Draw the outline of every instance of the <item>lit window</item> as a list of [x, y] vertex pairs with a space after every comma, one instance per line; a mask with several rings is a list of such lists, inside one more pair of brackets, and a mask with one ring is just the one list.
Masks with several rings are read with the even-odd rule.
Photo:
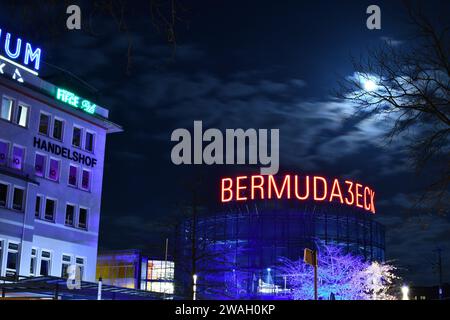
[[23, 211], [24, 209], [24, 190], [16, 187], [14, 187], [13, 196], [13, 209], [19, 211]]
[[63, 131], [64, 123], [63, 121], [58, 119], [54, 119], [53, 132], [53, 138], [54, 138], [58, 140], [62, 140], [63, 135]]
[[49, 178], [50, 179], [54, 181], [59, 181], [60, 167], [60, 161], [55, 159], [50, 159]]
[[46, 160], [46, 156], [40, 154], [36, 154], [35, 163], [35, 175], [40, 177], [44, 177], [45, 168]]
[[55, 200], [50, 199], [46, 199], [45, 210], [45, 219], [51, 221], [55, 220], [54, 219], [54, 217], [56, 206]]
[[17, 109], [17, 113], [15, 121], [16, 124], [23, 127], [27, 127], [29, 110], [29, 107], [22, 105], [18, 105]]
[[88, 213], [86, 208], [80, 208], [79, 211], [78, 223], [78, 227], [82, 229], [87, 229], [87, 215]]
[[40, 276], [47, 276], [50, 274], [51, 264], [51, 253], [47, 251], [42, 251], [41, 256], [41, 257]]
[[90, 171], [86, 170], [83, 170], [82, 173], [82, 181], [81, 186], [83, 190], [89, 191], [90, 189]]
[[46, 135], [50, 134], [49, 133], [49, 127], [50, 119], [49, 115], [42, 113], [40, 115], [39, 129], [39, 133]]
[[9, 243], [8, 246], [7, 259], [6, 272], [6, 276], [8, 277], [12, 277], [16, 275], [18, 270], [18, 261], [19, 253], [18, 255], [19, 249], [19, 245], [15, 243]]
[[30, 275], [33, 276], [34, 276], [36, 271], [37, 255], [37, 250], [33, 248], [31, 253], [30, 266]]
[[86, 150], [92, 152], [93, 152], [94, 148], [94, 134], [89, 132], [86, 132], [85, 147]]
[[74, 126], [73, 131], [72, 145], [76, 147], [81, 147], [81, 143], [82, 129]]
[[1, 141], [0, 142], [0, 167], [1, 165], [5, 166], [7, 163], [9, 148], [9, 143], [8, 143]]
[[12, 160], [11, 167], [18, 170], [22, 170], [23, 168], [23, 163], [25, 152], [25, 148], [17, 146], [14, 146], [13, 149], [13, 156]]
[[69, 168], [69, 179], [68, 183], [71, 187], [72, 186], [76, 187], [77, 185], [78, 168], [76, 166], [70, 165]]
[[66, 213], [65, 220], [65, 224], [69, 226], [73, 226], [74, 224], [74, 220], [75, 206], [68, 204], [66, 206]]
[[68, 278], [68, 269], [71, 264], [71, 256], [67, 255], [63, 255], [62, 257], [62, 261], [61, 276], [63, 278]]
[[3, 119], [9, 121], [11, 121], [12, 110], [14, 101], [12, 99], [5, 97], [3, 97], [2, 102], [0, 116]]
[[36, 198], [35, 209], [35, 216], [36, 218], [40, 218], [41, 206], [42, 198], [41, 196], [37, 196]]
[[5, 207], [7, 206], [8, 190], [8, 185], [6, 184], [0, 183], [0, 207]]

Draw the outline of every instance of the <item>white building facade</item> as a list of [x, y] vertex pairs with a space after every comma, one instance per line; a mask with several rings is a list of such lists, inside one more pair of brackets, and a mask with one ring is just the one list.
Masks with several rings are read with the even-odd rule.
[[[106, 137], [108, 133], [120, 132], [122, 128], [108, 120], [108, 111], [105, 109], [40, 79], [36, 74], [31, 73], [10, 59], [0, 55], [0, 168], [0, 277], [29, 276], [47, 276], [66, 277], [68, 265], [79, 265], [83, 280], [95, 281], [99, 226], [100, 220], [102, 186]], [[19, 71], [20, 77], [14, 76]]]

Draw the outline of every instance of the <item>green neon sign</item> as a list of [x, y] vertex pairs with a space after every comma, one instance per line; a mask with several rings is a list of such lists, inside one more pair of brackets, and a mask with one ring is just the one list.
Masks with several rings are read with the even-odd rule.
[[69, 91], [59, 88], [57, 88], [57, 90], [56, 99], [69, 105], [75, 108], [80, 109], [87, 113], [92, 114], [94, 114], [96, 109], [96, 105], [88, 100], [82, 98]]

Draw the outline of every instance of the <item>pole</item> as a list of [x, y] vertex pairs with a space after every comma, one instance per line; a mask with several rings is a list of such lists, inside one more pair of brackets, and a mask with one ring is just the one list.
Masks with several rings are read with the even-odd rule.
[[314, 250], [314, 286], [314, 299], [317, 300], [318, 300], [318, 286], [317, 282], [318, 280], [318, 274], [317, 276], [318, 271], [317, 254], [317, 250]]
[[197, 288], [197, 276], [195, 273], [193, 276], [193, 300], [196, 300]]
[[439, 293], [438, 291], [439, 296], [439, 300], [442, 300], [443, 296], [442, 281], [442, 259], [441, 254], [442, 250], [441, 248], [437, 248], [438, 259], [437, 268], [438, 266], [439, 282]]
[[97, 300], [102, 300], [102, 279], [101, 277], [99, 278], [98, 287]]
[[[166, 282], [167, 280], [167, 268], [168, 252], [168, 243], [169, 239], [167, 238], [166, 237], [165, 250], [165, 261], [164, 274], [164, 278]], [[163, 297], [165, 301], [166, 295], [166, 289], [164, 289]]]

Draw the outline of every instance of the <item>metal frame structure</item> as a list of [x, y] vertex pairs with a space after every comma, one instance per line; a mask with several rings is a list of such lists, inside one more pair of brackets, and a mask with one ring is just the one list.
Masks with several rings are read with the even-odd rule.
[[[202, 257], [196, 260], [196, 272], [198, 276], [199, 297], [207, 298], [258, 298], [258, 287], [270, 285], [276, 290], [282, 292], [286, 285], [283, 276], [276, 270], [281, 257], [297, 260], [302, 257], [304, 248], [315, 248], [318, 241], [342, 246], [346, 251], [363, 256], [367, 260], [383, 261], [385, 248], [384, 235], [384, 227], [373, 219], [373, 214], [333, 204], [304, 203], [300, 204], [279, 200], [277, 201], [253, 202], [244, 204], [232, 203], [214, 213], [183, 221], [177, 228], [177, 238], [175, 258], [175, 280], [178, 295], [189, 297], [192, 260], [194, 256]], [[226, 283], [230, 277], [237, 284], [231, 289]], [[212, 292], [221, 286], [225, 292], [218, 295]], [[193, 256], [191, 250], [194, 242], [196, 247]], [[219, 260], [214, 253], [223, 258]], [[191, 240], [195, 234], [195, 241]]]
[[[81, 281], [80, 289], [69, 289], [67, 285], [67, 279], [55, 277], [47, 276], [45, 277], [22, 277], [18, 279], [10, 278], [0, 278], [0, 285], [1, 299], [42, 299], [65, 300], [97, 300], [98, 296], [98, 283]], [[102, 300], [162, 300], [164, 295], [145, 291], [125, 288], [107, 285], [102, 284], [101, 293]]]

